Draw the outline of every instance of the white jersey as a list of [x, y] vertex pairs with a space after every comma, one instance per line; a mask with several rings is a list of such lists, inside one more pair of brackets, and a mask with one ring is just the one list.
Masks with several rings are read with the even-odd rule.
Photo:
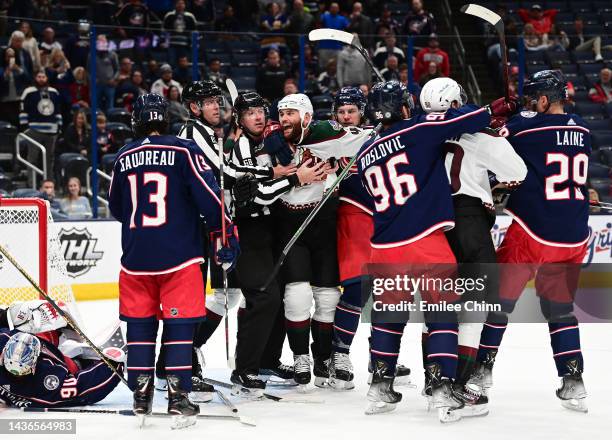
[[462, 194], [480, 199], [486, 205], [493, 206], [490, 184], [488, 174], [488, 170], [495, 174], [497, 181], [510, 187], [515, 186], [525, 179], [527, 172], [526, 165], [507, 140], [492, 130], [488, 130], [472, 134], [464, 134], [460, 137], [447, 140], [445, 146], [447, 153], [445, 160], [446, 171], [451, 185], [453, 195]]

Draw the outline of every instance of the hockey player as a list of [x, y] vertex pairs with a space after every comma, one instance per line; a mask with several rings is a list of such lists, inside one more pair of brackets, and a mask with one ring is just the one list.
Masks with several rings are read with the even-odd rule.
[[[368, 97], [368, 108], [372, 122], [382, 121], [384, 128], [377, 139], [366, 143], [359, 153], [357, 161], [359, 173], [366, 187], [374, 198], [374, 231], [371, 241], [371, 262], [389, 264], [436, 264], [457, 262], [442, 231], [452, 227], [454, 223], [450, 188], [445, 174], [442, 144], [447, 139], [465, 133], [475, 133], [490, 123], [490, 112], [495, 114], [500, 105], [497, 100], [491, 108], [481, 108], [471, 105], [449, 110], [443, 114], [409, 116], [414, 104], [405, 87], [396, 81], [375, 84]], [[452, 395], [451, 384], [457, 370], [457, 324], [451, 315], [433, 322], [426, 316], [429, 333], [427, 344], [427, 371], [432, 384], [433, 405], [438, 408], [441, 421], [452, 421], [461, 416], [451, 412], [464, 405]], [[405, 322], [372, 324], [371, 357], [375, 374], [368, 394], [369, 405], [366, 414], [393, 410], [402, 395], [393, 390], [394, 372]]]
[[[311, 360], [308, 347], [310, 330], [313, 338], [312, 349], [314, 360], [315, 386], [325, 386], [329, 376], [328, 365], [331, 354], [332, 324], [336, 305], [340, 296], [336, 244], [336, 214], [337, 198], [332, 198], [325, 205], [297, 241], [287, 256], [281, 271], [281, 277], [285, 284], [284, 301], [288, 340], [294, 355], [295, 381], [302, 386], [311, 382]], [[279, 101], [278, 106], [282, 134], [293, 152], [293, 163], [298, 164], [312, 160], [316, 163], [353, 155], [368, 137], [370, 131], [354, 127], [346, 130], [334, 121], [313, 121], [313, 106], [305, 94], [289, 94]], [[325, 180], [301, 187], [295, 187], [281, 196], [275, 207], [275, 213], [278, 217], [278, 244], [281, 249], [290, 240], [313, 208], [321, 200], [326, 186]], [[314, 298], [315, 310], [311, 320], [310, 310]], [[271, 132], [267, 136], [275, 136], [277, 132]]]
[[[333, 352], [330, 367], [330, 386], [336, 389], [354, 389], [352, 367], [349, 355], [349, 350], [358, 327], [363, 303], [362, 297], [361, 274], [362, 266], [368, 263], [371, 249], [369, 241], [373, 231], [372, 213], [374, 208], [372, 198], [365, 189], [361, 180], [357, 174], [357, 169], [355, 165], [339, 186], [339, 205], [337, 215], [337, 244], [340, 281], [343, 291], [335, 312], [333, 328]], [[334, 98], [332, 112], [334, 119], [344, 127], [360, 127], [364, 123], [367, 100], [362, 91], [357, 87], [343, 87]], [[409, 376], [410, 370], [398, 363], [395, 376]], [[351, 158], [343, 158], [339, 160], [340, 166], [345, 166]]]
[[[479, 132], [447, 139], [444, 146], [446, 152], [445, 165], [452, 192], [452, 198], [455, 216], [455, 227], [445, 232], [449, 244], [458, 262], [460, 276], [467, 279], [485, 279], [487, 290], [480, 293], [474, 291], [462, 294], [462, 301], [484, 301], [496, 298], [498, 283], [495, 249], [490, 230], [496, 220], [488, 172], [493, 172], [497, 181], [508, 189], [516, 188], [525, 178], [527, 169], [523, 161], [514, 151], [510, 143], [491, 129], [486, 128]], [[484, 319], [480, 312], [459, 312], [458, 354], [458, 368], [454, 391], [467, 406], [463, 411], [471, 410], [474, 415], [486, 413], [487, 397], [481, 395], [478, 389], [464, 388], [472, 372]], [[461, 86], [450, 78], [437, 78], [426, 83], [420, 95], [421, 108], [428, 114], [442, 114], [451, 108], [458, 108], [467, 103], [467, 97]], [[424, 345], [428, 333], [424, 333]]]
[[119, 279], [120, 297], [120, 318], [127, 322], [128, 358], [128, 383], [134, 394], [134, 413], [143, 416], [150, 414], [153, 395], [153, 375], [158, 319], [164, 319], [162, 342], [166, 349], [165, 366], [168, 389], [168, 413], [176, 415], [175, 426], [182, 427], [194, 423], [199, 407], [191, 402], [186, 395], [192, 388], [192, 346], [195, 324], [205, 316], [205, 297], [200, 265], [203, 261], [200, 225], [205, 220], [211, 233], [211, 245], [220, 242], [221, 222], [227, 221], [227, 246], [212, 251], [218, 261], [232, 268], [239, 252], [237, 233], [220, 202], [220, 190], [201, 151], [194, 142], [166, 135], [168, 126], [167, 101], [158, 95], [150, 94], [138, 97], [132, 115], [132, 127], [137, 139], [127, 144], [119, 151], [114, 165], [109, 197], [109, 207], [114, 217], [122, 223], [122, 246], [121, 271]]
[[[13, 303], [7, 310], [0, 309], [0, 401], [8, 406], [45, 408], [89, 405], [99, 402], [115, 389], [121, 379], [96, 355], [68, 356], [62, 352], [62, 344], [58, 346], [60, 333], [66, 326], [66, 322], [52, 307], [48, 302], [41, 300]], [[121, 342], [116, 346], [103, 348], [103, 352], [119, 371], [123, 371], [123, 362], [125, 358]], [[68, 346], [68, 340], [63, 345]]]
[[582, 378], [583, 366], [578, 323], [573, 313], [573, 297], [589, 236], [588, 217], [589, 199], [586, 185], [589, 156], [591, 151], [591, 136], [584, 122], [578, 115], [565, 113], [563, 107], [567, 94], [567, 82], [559, 71], [544, 70], [531, 75], [525, 84], [524, 91], [528, 109], [510, 119], [500, 131], [501, 135], [506, 136], [527, 165], [528, 171], [526, 180], [509, 198], [505, 211], [514, 218], [497, 253], [499, 263], [516, 263], [503, 265], [500, 274], [500, 298], [502, 313], [490, 312], [482, 333], [478, 355], [478, 367], [473, 380], [486, 388], [492, 387], [492, 368], [508, 322], [508, 317], [528, 281], [535, 278], [535, 285], [543, 313], [548, 322], [554, 361], [563, 385], [556, 392], [564, 407], [586, 412], [586, 393]]
[[[282, 194], [294, 187], [303, 185], [326, 177], [323, 163], [313, 167], [306, 163], [297, 168], [296, 174], [262, 183], [258, 186], [268, 185], [275, 190], [270, 197], [264, 197], [256, 191], [252, 194], [248, 187], [244, 197], [241, 189], [243, 185], [238, 182], [234, 188], [235, 217], [241, 236], [241, 256], [237, 265], [236, 275], [245, 299], [245, 307], [241, 308], [238, 326], [236, 353], [236, 369], [232, 372], [231, 381], [252, 396], [259, 396], [266, 384], [257, 376], [260, 372], [287, 380], [293, 378], [293, 368], [279, 362], [285, 335], [284, 314], [281, 289], [275, 280], [263, 291], [259, 290], [273, 269], [276, 258], [275, 253], [276, 222], [267, 206]], [[267, 121], [268, 106], [261, 96], [253, 92], [239, 94], [234, 105], [234, 119], [237, 125], [226, 144], [226, 150], [232, 150], [232, 164], [239, 166], [256, 166], [268, 167], [272, 165], [271, 158], [264, 150], [263, 136]], [[267, 351], [269, 356], [263, 358]]]

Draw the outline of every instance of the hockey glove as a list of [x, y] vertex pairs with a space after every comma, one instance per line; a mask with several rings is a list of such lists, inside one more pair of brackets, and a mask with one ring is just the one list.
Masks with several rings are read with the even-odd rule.
[[278, 160], [280, 164], [285, 166], [290, 164], [293, 158], [293, 154], [283, 135], [281, 127], [279, 123], [272, 121], [264, 128], [264, 148], [266, 152]]
[[240, 249], [237, 229], [234, 224], [229, 224], [226, 229], [227, 242], [225, 246], [222, 245], [222, 232], [221, 230], [210, 232], [210, 241], [212, 248], [210, 254], [217, 265], [222, 265], [223, 269], [229, 272], [234, 269], [238, 258], [240, 254]]
[[15, 329], [32, 334], [50, 331], [66, 327], [68, 322], [61, 316], [57, 312], [50, 303], [44, 300], [32, 300], [25, 302], [17, 302], [12, 304], [8, 309], [7, 318], [10, 329]]
[[250, 173], [246, 173], [241, 177], [237, 179], [232, 189], [232, 196], [234, 201], [238, 207], [244, 207], [249, 203], [253, 201], [256, 195], [258, 187], [258, 183], [254, 175]]
[[488, 106], [491, 116], [498, 117], [509, 117], [517, 111], [519, 107], [519, 102], [517, 97], [511, 96], [507, 102], [504, 98], [499, 98], [495, 100], [490, 104]]

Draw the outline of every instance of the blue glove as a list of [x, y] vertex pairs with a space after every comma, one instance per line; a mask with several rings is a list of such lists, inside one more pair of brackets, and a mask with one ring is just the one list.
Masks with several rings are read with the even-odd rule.
[[264, 150], [274, 158], [276, 158], [281, 165], [286, 166], [290, 164], [293, 158], [293, 153], [286, 141], [283, 135], [280, 124], [272, 121], [266, 127], [264, 131]]
[[225, 246], [222, 246], [222, 231], [220, 230], [211, 232], [210, 235], [211, 250], [210, 254], [217, 265], [222, 265], [223, 269], [229, 272], [234, 269], [238, 258], [240, 254], [240, 250], [238, 234], [236, 226], [232, 224], [229, 224], [226, 229], [227, 242]]

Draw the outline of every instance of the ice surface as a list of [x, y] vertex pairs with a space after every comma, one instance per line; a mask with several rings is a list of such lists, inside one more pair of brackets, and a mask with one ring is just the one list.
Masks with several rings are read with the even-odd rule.
[[[77, 419], [77, 436], [52, 435], [53, 439], [153, 440], [164, 439], [274, 440], [313, 439], [335, 440], [356, 439], [401, 440], [440, 439], [498, 440], [565, 439], [589, 440], [609, 438], [612, 432], [612, 383], [610, 369], [612, 365], [612, 326], [608, 324], [588, 324], [581, 328], [586, 371], [584, 376], [588, 393], [589, 414], [574, 413], [561, 407], [554, 393], [558, 384], [546, 324], [516, 324], [509, 327], [494, 370], [495, 385], [491, 392], [490, 413], [487, 417], [464, 419], [453, 425], [441, 425], [434, 412], [427, 413], [425, 402], [420, 394], [423, 378], [421, 364], [420, 325], [409, 325], [403, 338], [400, 361], [412, 369], [413, 382], [419, 386], [415, 389], [398, 388], [404, 397], [395, 412], [374, 416], [364, 416], [367, 373], [367, 347], [368, 325], [362, 324], [356, 336], [351, 356], [356, 372], [356, 389], [351, 391], [315, 390], [311, 396], [326, 400], [323, 404], [277, 403], [268, 400], [253, 402], [232, 398], [241, 413], [255, 420], [257, 427], [249, 427], [232, 420], [199, 420], [196, 426], [179, 431], [170, 431], [170, 419], [151, 419], [145, 429], [138, 429], [136, 418], [116, 415], [26, 414], [14, 409], [7, 409], [0, 413], [0, 418], [18, 418], [29, 417]], [[92, 301], [78, 303], [90, 336], [109, 325], [118, 313], [117, 301]], [[230, 372], [226, 366], [223, 330], [219, 329], [205, 347], [206, 365], [205, 372], [208, 377], [228, 381]], [[131, 394], [121, 383], [114, 392], [96, 408], [126, 409], [131, 407]], [[229, 410], [218, 401], [201, 405], [202, 413], [229, 414]], [[154, 410], [165, 411], [166, 404], [162, 393], [157, 393]], [[290, 362], [291, 352], [285, 345], [284, 360]], [[233, 318], [230, 322], [230, 332], [235, 333], [236, 326]], [[271, 393], [284, 393], [289, 391], [269, 389]], [[21, 439], [43, 437], [20, 435]]]

